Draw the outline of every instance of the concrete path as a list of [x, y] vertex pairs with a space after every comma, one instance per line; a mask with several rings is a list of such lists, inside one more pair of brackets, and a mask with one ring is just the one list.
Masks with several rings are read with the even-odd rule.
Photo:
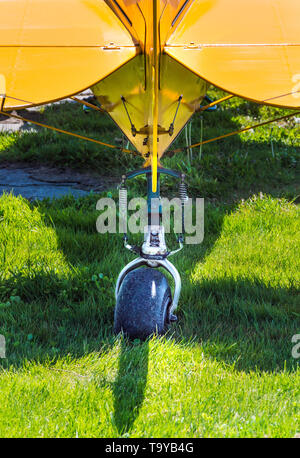
[[116, 187], [119, 179], [98, 176], [74, 171], [70, 169], [59, 169], [43, 166], [24, 166], [20, 164], [8, 164], [5, 166], [0, 164], [0, 195], [4, 192], [11, 192], [15, 195], [21, 195], [30, 200], [49, 198], [59, 198], [66, 195], [73, 195], [75, 198], [86, 195], [91, 191], [100, 192]]

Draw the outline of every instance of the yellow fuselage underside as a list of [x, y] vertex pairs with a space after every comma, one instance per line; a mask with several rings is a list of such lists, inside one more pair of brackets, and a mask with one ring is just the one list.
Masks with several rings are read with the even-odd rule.
[[[145, 55], [139, 55], [92, 88], [103, 109], [107, 111], [126, 136], [141, 154], [147, 159], [153, 148], [152, 143], [153, 129], [152, 100], [151, 82], [147, 81], [151, 77], [145, 70]], [[206, 82], [166, 55], [161, 55], [161, 63], [160, 82], [158, 94], [158, 147], [158, 158], [160, 158], [193, 114], [199, 108], [208, 86]], [[122, 95], [125, 99], [130, 118], [136, 129], [137, 133], [134, 137], [131, 130], [131, 124], [121, 99]], [[179, 103], [179, 107], [174, 126], [174, 131], [172, 135], [168, 133]], [[182, 95], [182, 101], [178, 101]]]

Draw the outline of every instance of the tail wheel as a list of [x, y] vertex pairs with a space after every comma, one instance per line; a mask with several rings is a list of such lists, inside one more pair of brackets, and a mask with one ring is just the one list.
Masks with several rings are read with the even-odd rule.
[[147, 267], [137, 269], [127, 274], [122, 283], [119, 291], [115, 310], [114, 329], [115, 333], [123, 332], [131, 338], [137, 338], [144, 339], [153, 334], [164, 334], [168, 328], [169, 322], [169, 312], [172, 301], [172, 295], [169, 285], [165, 276], [158, 270]]

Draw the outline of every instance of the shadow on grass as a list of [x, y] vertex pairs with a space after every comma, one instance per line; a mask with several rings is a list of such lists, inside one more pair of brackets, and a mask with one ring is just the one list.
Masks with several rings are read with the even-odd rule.
[[122, 339], [118, 368], [118, 374], [113, 384], [114, 404], [114, 421], [117, 429], [120, 435], [124, 435], [130, 431], [135, 421], [139, 414], [145, 395], [145, 390], [147, 383], [149, 352], [149, 342], [147, 341], [134, 345]]
[[274, 288], [257, 279], [249, 280], [241, 278], [237, 279], [223, 278], [218, 280], [205, 279], [184, 288], [181, 302], [184, 306], [180, 314], [179, 326], [175, 330], [174, 337], [176, 341], [192, 342], [192, 345], [201, 343], [205, 355], [225, 364], [234, 365], [235, 370], [242, 371], [247, 373], [252, 371], [279, 372], [286, 370], [294, 370], [297, 366], [297, 361], [292, 358], [291, 351], [292, 347], [291, 338], [299, 329], [300, 324], [299, 311], [299, 291], [295, 286]]

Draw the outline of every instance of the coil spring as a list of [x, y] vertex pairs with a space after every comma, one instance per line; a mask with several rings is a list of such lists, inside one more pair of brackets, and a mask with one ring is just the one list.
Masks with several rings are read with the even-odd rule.
[[120, 212], [124, 214], [126, 212], [127, 208], [127, 189], [125, 185], [124, 186], [123, 184], [119, 190], [119, 206]]
[[184, 181], [184, 177], [183, 175], [179, 186], [179, 196], [181, 201], [182, 209], [181, 235], [179, 236], [178, 241], [184, 242], [183, 241], [183, 239], [185, 231], [185, 211], [184, 213], [185, 208], [185, 204], [188, 200], [187, 187]]
[[128, 242], [127, 229], [127, 189], [125, 184], [125, 180], [123, 179], [119, 189], [119, 216], [120, 218], [119, 223], [120, 231], [123, 232], [123, 239], [126, 243]]
[[182, 204], [183, 204], [188, 201], [188, 198], [187, 187], [184, 181], [181, 181], [181, 182], [179, 186], [179, 196]]

